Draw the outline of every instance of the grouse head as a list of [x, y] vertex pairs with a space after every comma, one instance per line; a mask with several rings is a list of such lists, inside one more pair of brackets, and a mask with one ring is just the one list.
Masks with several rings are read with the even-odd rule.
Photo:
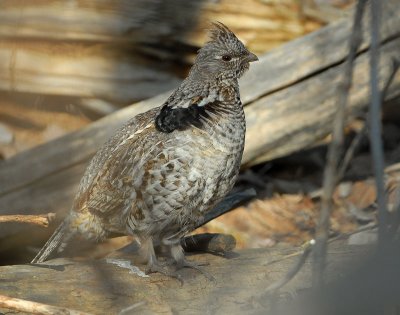
[[256, 55], [248, 51], [244, 45], [227, 26], [219, 22], [212, 24], [212, 28], [209, 33], [210, 40], [199, 50], [195, 63], [190, 73], [199, 75], [203, 78], [222, 78], [238, 78], [243, 75], [244, 72], [249, 69], [249, 63], [258, 60]]
[[[169, 97], [162, 107], [155, 120], [155, 124], [158, 131], [168, 133], [178, 130], [183, 130], [191, 126], [202, 127], [202, 117], [208, 116], [214, 109], [214, 115], [218, 110], [218, 106], [221, 105], [221, 98], [226, 98], [231, 97], [231, 104], [233, 109], [235, 106], [239, 109], [241, 103], [238, 95], [235, 95], [236, 91], [237, 80], [249, 67], [249, 63], [258, 60], [257, 56], [247, 50], [241, 41], [236, 37], [234, 33], [221, 23], [213, 23], [213, 27], [210, 32], [210, 40], [200, 49], [195, 62], [191, 70], [188, 78], [186, 78], [179, 88]], [[225, 80], [228, 84], [218, 84]], [[230, 85], [229, 89], [225, 88]], [[226, 93], [222, 92], [223, 88]]]

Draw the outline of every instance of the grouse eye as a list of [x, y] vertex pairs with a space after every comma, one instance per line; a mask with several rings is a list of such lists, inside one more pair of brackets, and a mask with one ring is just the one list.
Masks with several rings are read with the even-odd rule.
[[231, 61], [232, 57], [229, 55], [223, 55], [222, 58], [222, 60], [227, 61]]

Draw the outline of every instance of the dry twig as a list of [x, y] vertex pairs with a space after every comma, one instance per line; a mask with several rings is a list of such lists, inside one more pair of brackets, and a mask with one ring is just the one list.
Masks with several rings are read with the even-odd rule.
[[24, 223], [36, 225], [44, 227], [48, 227], [50, 222], [53, 221], [56, 215], [55, 213], [47, 213], [49, 214], [37, 215], [1, 215], [0, 218], [0, 223]]
[[[336, 181], [339, 182], [343, 177], [354, 155], [366, 133], [368, 124], [369, 126], [369, 120], [367, 116], [366, 122], [358, 132], [352, 141], [346, 152], [338, 171]], [[384, 101], [387, 95], [390, 86], [400, 66], [400, 62], [397, 59], [393, 59], [393, 68], [383, 89], [381, 95], [381, 101]]]
[[296, 253], [289, 255], [285, 258], [293, 257], [294, 256], [301, 255], [297, 262], [295, 264], [286, 274], [283, 278], [273, 283], [266, 288], [258, 298], [261, 299], [265, 298], [267, 296], [272, 293], [276, 292], [278, 290], [290, 281], [299, 272], [306, 261], [307, 258], [311, 252], [315, 244], [315, 240], [311, 240], [305, 244], [305, 248], [302, 252]]
[[139, 302], [132, 305], [121, 310], [118, 315], [132, 314], [132, 311], [135, 310], [140, 307], [146, 304], [146, 302], [144, 301], [140, 302]]
[[313, 286], [321, 286], [323, 281], [323, 274], [325, 267], [327, 244], [329, 233], [329, 220], [332, 207], [332, 197], [336, 184], [336, 174], [338, 166], [339, 158], [341, 154], [344, 136], [345, 109], [347, 107], [349, 91], [352, 83], [353, 65], [359, 47], [362, 41], [362, 28], [361, 26], [366, 0], [359, 0], [357, 4], [354, 20], [353, 29], [349, 41], [349, 53], [346, 61], [344, 67], [343, 79], [341, 83], [338, 87], [338, 100], [337, 111], [334, 119], [333, 128], [332, 141], [329, 146], [327, 158], [327, 162], [324, 173], [323, 189], [321, 211], [319, 220], [316, 231], [316, 242], [313, 255], [314, 260], [313, 265]]
[[[290, 258], [297, 256], [301, 256], [300, 257], [295, 264], [286, 274], [283, 278], [273, 283], [269, 286], [259, 295], [255, 297], [257, 300], [261, 300], [280, 289], [296, 276], [296, 275], [301, 269], [306, 261], [307, 258], [312, 251], [316, 242], [312, 239], [305, 244], [305, 249], [285, 256], [277, 260], [270, 261], [265, 265], [268, 265]], [[340, 239], [348, 238], [352, 235], [362, 232], [374, 229], [378, 226], [373, 224], [349, 233], [341, 234], [329, 240], [328, 243], [331, 243]]]
[[387, 238], [387, 228], [388, 218], [387, 208], [385, 200], [384, 173], [384, 162], [383, 145], [381, 135], [382, 126], [381, 125], [381, 97], [379, 87], [379, 69], [378, 71], [379, 63], [380, 29], [381, 8], [380, 1], [376, 0], [371, 0], [370, 10], [371, 14], [371, 37], [370, 60], [370, 73], [371, 101], [369, 110], [370, 116], [370, 136], [371, 150], [376, 186], [379, 223], [378, 233], [379, 237], [379, 243], [381, 246]]
[[385, 99], [388, 93], [389, 88], [393, 81], [400, 67], [400, 60], [395, 58], [392, 58], [392, 72], [391, 72], [387, 81], [382, 91], [381, 96], [382, 94], [381, 101], [382, 103]]
[[0, 294], [0, 308], [4, 308], [18, 311], [22, 312], [27, 313], [42, 315], [90, 315], [90, 313], [83, 312], [66, 308], [53, 306], [41, 303], [15, 298], [8, 297]]

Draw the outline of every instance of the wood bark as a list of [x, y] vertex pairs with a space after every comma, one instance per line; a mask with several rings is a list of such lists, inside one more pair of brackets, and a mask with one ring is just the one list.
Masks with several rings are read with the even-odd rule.
[[[248, 128], [243, 162], [245, 166], [280, 157], [310, 146], [329, 133], [335, 108], [337, 86], [341, 81], [343, 62], [347, 52], [347, 41], [351, 27], [351, 19], [346, 19], [281, 47], [261, 57], [260, 62], [253, 64], [250, 71], [241, 81], [242, 98], [245, 106]], [[89, 160], [96, 150], [120, 125], [133, 116], [163, 103], [168, 93], [137, 103], [110, 115], [81, 130], [22, 153], [0, 164], [0, 214], [31, 214], [47, 212], [65, 213], [69, 208], [80, 178]], [[380, 82], [382, 87], [391, 70], [392, 58], [397, 56], [400, 49], [400, 7], [394, 1], [386, 1], [381, 30], [383, 43], [382, 47], [380, 71]], [[348, 115], [349, 119], [366, 107], [369, 101], [369, 89], [367, 49], [369, 38], [366, 32], [362, 46], [355, 64], [354, 84], [350, 92]], [[400, 95], [400, 73], [394, 79], [387, 96], [389, 100]], [[17, 232], [18, 228], [0, 230], [0, 238]]]
[[[17, 265], [0, 267], [0, 294], [55, 306], [69, 308], [95, 314], [117, 314], [124, 309], [134, 305], [138, 305], [133, 312], [143, 314], [201, 314], [205, 313], [220, 314], [248, 314], [254, 311], [252, 304], [254, 297], [258, 296], [271, 284], [284, 278], [286, 274], [296, 263], [299, 258], [298, 249], [278, 246], [270, 249], [257, 249], [228, 253], [226, 257], [213, 256], [209, 254], [190, 255], [189, 260], [206, 261], [210, 264], [203, 269], [214, 277], [216, 281], [210, 281], [197, 271], [186, 269], [179, 271], [183, 278], [183, 286], [175, 279], [159, 274], [144, 275], [142, 271], [144, 266], [135, 264], [135, 253], [125, 251], [116, 253], [107, 259], [79, 262], [68, 259], [56, 259], [40, 265]], [[343, 278], [355, 267], [355, 263], [371, 253], [372, 246], [349, 246], [336, 241], [331, 247], [329, 252], [328, 281], [337, 280], [339, 274]], [[297, 292], [309, 288], [311, 272], [311, 263], [307, 261], [299, 273], [283, 288], [282, 292]], [[271, 300], [264, 299], [264, 308], [270, 307]], [[0, 312], [7, 311], [0, 307]], [[263, 308], [257, 310], [263, 312]]]

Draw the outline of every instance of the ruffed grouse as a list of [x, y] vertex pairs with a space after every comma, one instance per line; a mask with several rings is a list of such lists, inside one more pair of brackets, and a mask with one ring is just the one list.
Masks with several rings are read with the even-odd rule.
[[162, 105], [132, 118], [99, 150], [90, 163], [82, 179], [70, 213], [34, 259], [32, 263], [45, 261], [61, 251], [73, 235], [80, 234], [88, 239], [102, 240], [112, 233], [133, 235], [137, 238], [146, 257], [148, 272], [169, 272], [158, 262], [152, 242], [158, 242], [167, 247], [178, 268], [196, 265], [185, 259], [180, 243], [180, 238], [192, 230], [205, 214], [231, 190], [238, 175], [245, 139], [245, 117], [239, 93], [238, 79], [249, 67], [249, 62], [258, 60], [223, 23], [214, 23], [210, 33], [210, 40], [200, 50], [189, 75]]

